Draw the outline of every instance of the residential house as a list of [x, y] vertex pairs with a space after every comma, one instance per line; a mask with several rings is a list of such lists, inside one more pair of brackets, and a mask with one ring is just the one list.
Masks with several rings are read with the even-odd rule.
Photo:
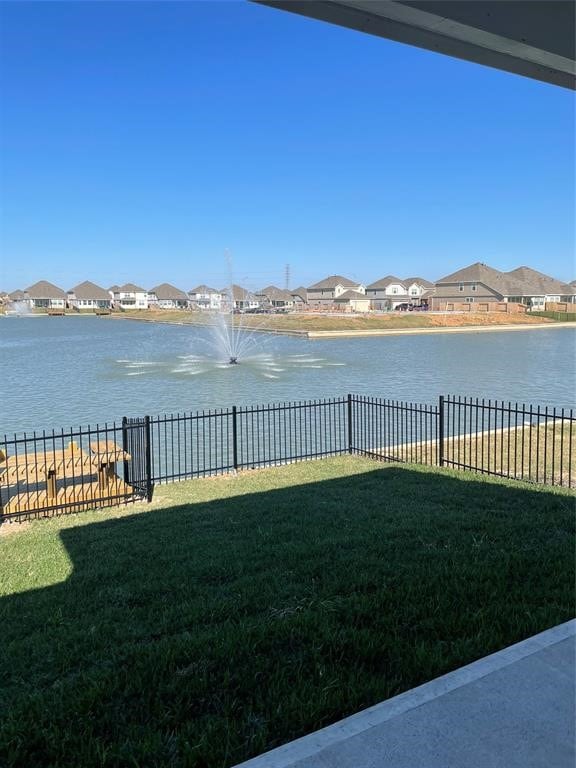
[[30, 286], [24, 290], [25, 299], [31, 307], [47, 309], [60, 309], [64, 310], [66, 306], [66, 294], [64, 290], [46, 281], [42, 280]]
[[18, 289], [8, 294], [10, 302], [21, 302], [26, 300], [26, 297], [24, 291]]
[[0, 291], [0, 304], [3, 305], [9, 302], [10, 298], [8, 292], [2, 291]]
[[257, 296], [261, 303], [261, 306], [266, 306], [277, 309], [291, 309], [294, 305], [294, 300], [290, 291], [283, 290], [275, 286], [271, 285], [261, 290], [257, 295]]
[[148, 294], [149, 307], [156, 307], [160, 309], [186, 309], [189, 302], [187, 294], [183, 291], [170, 284], [164, 283], [151, 289]]
[[292, 298], [296, 309], [300, 309], [304, 307], [308, 302], [307, 293], [307, 289], [301, 285], [300, 287], [296, 288], [291, 291]]
[[129, 283], [122, 286], [113, 285], [108, 292], [111, 294], [113, 303], [116, 308], [127, 309], [147, 309], [149, 304], [148, 299], [148, 292], [144, 289], [133, 284]]
[[222, 305], [222, 292], [203, 284], [193, 289], [188, 292], [189, 304], [191, 308], [201, 310], [219, 310]]
[[365, 294], [354, 290], [350, 289], [340, 294], [334, 299], [334, 305], [340, 309], [353, 312], [368, 312], [371, 308], [371, 303], [369, 298]]
[[477, 262], [442, 278], [435, 283], [435, 295], [431, 298], [432, 309], [444, 309], [447, 304], [457, 302], [509, 302], [520, 303], [536, 310], [545, 308], [546, 302], [561, 301], [572, 302], [576, 301], [576, 291], [573, 287], [554, 278], [527, 267], [520, 267], [509, 272], [502, 272], [482, 263]]
[[233, 309], [245, 311], [259, 308], [261, 306], [262, 302], [255, 294], [240, 286], [236, 285], [233, 285], [229, 288], [222, 290], [225, 304], [229, 306], [230, 302], [231, 297]]
[[389, 275], [370, 284], [366, 288], [366, 294], [370, 299], [374, 310], [394, 310], [398, 305], [406, 303], [416, 305], [426, 302], [430, 292], [435, 287], [432, 283], [420, 277], [413, 277], [402, 279], [392, 275]]
[[348, 278], [338, 275], [332, 275], [314, 284], [307, 289], [307, 298], [309, 306], [324, 307], [329, 307], [334, 306], [334, 300], [349, 290], [354, 291], [365, 295], [366, 289], [364, 285]]
[[112, 301], [108, 291], [89, 281], [85, 281], [71, 289], [67, 292], [67, 300], [69, 306], [79, 310], [83, 310], [110, 309]]

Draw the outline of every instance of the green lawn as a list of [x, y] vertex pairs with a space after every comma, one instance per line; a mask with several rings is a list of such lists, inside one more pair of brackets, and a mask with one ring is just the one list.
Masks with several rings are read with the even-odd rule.
[[153, 504], [75, 515], [23, 525], [11, 524], [0, 538], [0, 766], [230, 766], [574, 616], [574, 497], [562, 491], [478, 478], [468, 474], [380, 464], [353, 456], [158, 487]]

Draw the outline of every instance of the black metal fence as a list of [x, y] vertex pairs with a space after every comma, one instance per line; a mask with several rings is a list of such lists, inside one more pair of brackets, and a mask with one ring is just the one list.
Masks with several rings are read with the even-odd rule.
[[350, 395], [340, 398], [240, 407], [124, 420], [119, 424], [5, 437], [0, 446], [0, 518], [25, 519], [152, 498], [154, 484], [344, 454], [359, 454], [383, 461], [442, 466], [546, 484], [573, 487], [573, 458], [576, 446], [576, 419], [572, 409], [540, 407], [463, 397], [441, 396], [433, 406], [364, 396]]

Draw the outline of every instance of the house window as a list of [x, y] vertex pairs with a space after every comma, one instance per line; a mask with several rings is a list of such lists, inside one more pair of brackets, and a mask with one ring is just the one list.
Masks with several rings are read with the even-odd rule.
[[476, 284], [472, 284], [471, 286], [471, 290], [474, 292], [475, 292], [477, 288]]
[[459, 286], [459, 291], [462, 292], [464, 291], [464, 287], [461, 283]]
[[416, 288], [412, 288], [410, 291], [410, 295], [413, 296], [418, 296], [418, 289]]
[[475, 301], [475, 298], [473, 297], [466, 297], [465, 300], [466, 302], [471, 303]]
[[398, 289], [397, 287], [393, 287], [392, 290], [392, 294], [398, 294]]

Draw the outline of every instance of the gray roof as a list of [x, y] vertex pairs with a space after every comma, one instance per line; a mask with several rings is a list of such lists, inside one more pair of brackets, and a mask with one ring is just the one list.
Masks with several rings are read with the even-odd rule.
[[334, 299], [335, 302], [351, 300], [369, 300], [369, 298], [364, 294], [354, 290], [347, 290], [339, 296]]
[[307, 300], [307, 290], [304, 286], [300, 286], [290, 291], [291, 295], [293, 296], [297, 296], [301, 298], [305, 301]]
[[359, 281], [353, 281], [348, 278], [338, 275], [332, 275], [314, 284], [307, 289], [310, 290], [333, 289], [338, 285], [353, 287], [360, 285]]
[[71, 289], [68, 293], [74, 295], [76, 299], [85, 300], [98, 300], [100, 301], [105, 300], [109, 301], [110, 297], [109, 292], [97, 285], [89, 281], [85, 281]]
[[416, 283], [420, 285], [425, 288], [433, 288], [435, 284], [423, 278], [416, 276], [418, 277], [411, 277], [405, 278], [402, 282], [408, 286], [412, 284]]
[[185, 292], [170, 284], [164, 283], [150, 289], [149, 293], [155, 294], [158, 300], [164, 300], [187, 301], [188, 297]]
[[114, 293], [118, 293], [120, 290], [120, 286], [116, 285], [112, 285], [108, 290], [110, 292]]
[[193, 289], [189, 290], [189, 295], [198, 294], [219, 294], [222, 292], [217, 289], [212, 288], [204, 284], [202, 284]]
[[537, 271], [529, 267], [521, 266], [505, 274], [513, 278], [522, 281], [528, 293], [537, 295], [556, 294], [562, 295], [574, 293], [574, 286]]
[[264, 296], [273, 301], [292, 301], [292, 293], [288, 291], [279, 288], [275, 286], [271, 285], [266, 287], [259, 291], [258, 295]]
[[233, 300], [236, 301], [247, 301], [255, 299], [255, 295], [251, 292], [244, 288], [238, 285], [233, 285], [225, 291], [226, 295], [229, 296], [232, 290]]
[[376, 281], [367, 286], [366, 285], [367, 289], [376, 289], [385, 288], [392, 284], [399, 284], [404, 285], [405, 281], [393, 275], [389, 275]]
[[66, 294], [64, 290], [46, 281], [42, 280], [32, 285], [25, 289], [25, 293], [32, 299], [66, 299]]
[[9, 294], [9, 298], [14, 301], [21, 301], [25, 299], [25, 295], [23, 291], [19, 289], [17, 289]]
[[137, 293], [135, 292], [147, 293], [146, 290], [136, 285], [131, 283], [127, 283], [118, 289], [119, 292], [128, 293]]
[[507, 273], [499, 271], [482, 263], [478, 262], [438, 280], [437, 284], [446, 284], [472, 282], [479, 282], [494, 290], [504, 296], [522, 296], [556, 294], [570, 294], [574, 292], [570, 286], [542, 273], [525, 266], [517, 268]]

